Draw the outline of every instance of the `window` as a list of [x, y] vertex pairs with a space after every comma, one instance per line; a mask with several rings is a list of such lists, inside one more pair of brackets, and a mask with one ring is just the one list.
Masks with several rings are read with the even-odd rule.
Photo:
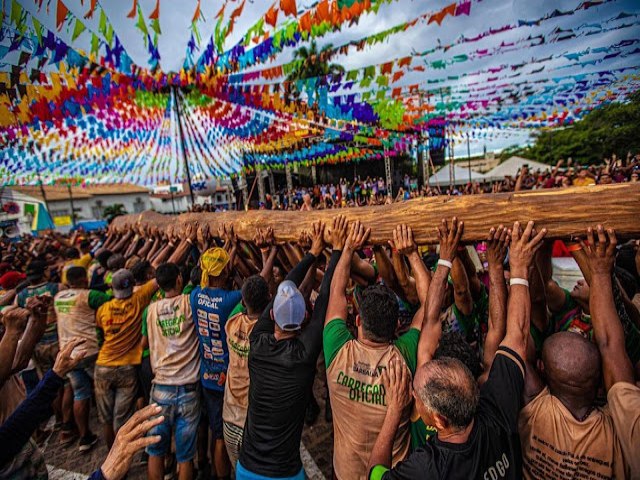
[[134, 213], [140, 213], [144, 211], [146, 207], [145, 203], [140, 197], [136, 197], [136, 199], [134, 203], [133, 202]]

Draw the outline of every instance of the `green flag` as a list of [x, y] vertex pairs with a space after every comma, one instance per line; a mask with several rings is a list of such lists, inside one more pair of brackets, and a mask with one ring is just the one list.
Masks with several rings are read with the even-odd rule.
[[100, 40], [98, 36], [94, 33], [92, 34], [91, 47], [91, 53], [98, 55], [99, 51], [100, 44]]
[[41, 45], [42, 43], [42, 24], [37, 20], [35, 16], [32, 16], [32, 21], [34, 32], [35, 33], [38, 40], [38, 44]]
[[72, 36], [72, 41], [76, 40], [77, 37], [81, 35], [84, 31], [86, 27], [84, 25], [79, 19], [76, 19], [76, 20]]

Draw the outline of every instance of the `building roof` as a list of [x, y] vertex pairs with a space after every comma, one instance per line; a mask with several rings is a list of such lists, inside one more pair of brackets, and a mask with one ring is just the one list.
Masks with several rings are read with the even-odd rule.
[[[144, 193], [149, 194], [149, 189], [132, 184], [124, 183], [122, 184], [107, 184], [83, 186], [71, 186], [71, 193], [74, 199], [86, 199], [98, 195], [111, 195]], [[53, 186], [43, 185], [47, 201], [60, 201], [69, 199], [69, 192], [67, 187], [57, 185]], [[11, 186], [10, 189], [37, 199], [43, 201], [42, 191], [40, 186]]]
[[505, 176], [510, 176], [515, 177], [524, 164], [528, 165], [529, 172], [534, 172], [538, 170], [544, 171], [551, 168], [550, 166], [545, 164], [517, 156], [512, 156], [485, 174], [488, 179], [495, 180], [499, 180], [504, 179]]
[[[450, 184], [450, 178], [449, 165], [445, 165], [437, 172], [429, 178], [430, 185], [447, 186]], [[466, 168], [462, 168], [457, 165], [454, 165], [454, 184], [457, 185], [465, 184], [469, 182], [469, 170]], [[485, 180], [485, 176], [472, 170], [471, 173], [471, 182], [481, 182]]]

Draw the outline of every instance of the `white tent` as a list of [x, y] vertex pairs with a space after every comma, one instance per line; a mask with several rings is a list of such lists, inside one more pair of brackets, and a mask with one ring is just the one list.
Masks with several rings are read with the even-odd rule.
[[[468, 169], [454, 165], [454, 169], [453, 182], [450, 181], [450, 169], [449, 165], [445, 165], [437, 172], [429, 178], [429, 184], [433, 186], [447, 186], [451, 183], [455, 185], [459, 185], [468, 183], [470, 178]], [[472, 170], [471, 171], [471, 182], [482, 182], [486, 180], [485, 176]]]
[[501, 180], [505, 178], [505, 176], [510, 176], [515, 177], [523, 165], [528, 165], [529, 172], [544, 171], [550, 168], [549, 165], [516, 156], [512, 156], [485, 174], [486, 180]]

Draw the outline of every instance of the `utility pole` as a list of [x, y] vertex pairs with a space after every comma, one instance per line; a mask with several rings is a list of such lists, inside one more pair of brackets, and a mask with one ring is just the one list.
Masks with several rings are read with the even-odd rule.
[[192, 188], [191, 179], [187, 155], [186, 150], [182, 125], [181, 118], [181, 106], [178, 93], [178, 90], [176, 86], [172, 86], [176, 112], [181, 144], [182, 153], [183, 153], [184, 164], [189, 190], [191, 202], [191, 206], [195, 203], [194, 196]]
[[470, 144], [469, 135], [467, 131], [467, 146], [468, 162], [468, 166], [469, 182], [471, 185], [472, 181], [471, 160], [470, 153]]
[[68, 182], [67, 185], [69, 196], [71, 211], [71, 218], [73, 227], [75, 228], [76, 224], [75, 217], [75, 212], [73, 198], [71, 186], [70, 182]]

